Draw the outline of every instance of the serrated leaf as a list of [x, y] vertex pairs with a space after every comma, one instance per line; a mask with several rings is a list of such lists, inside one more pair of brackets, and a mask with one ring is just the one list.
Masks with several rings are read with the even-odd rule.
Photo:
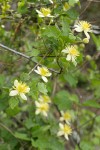
[[30, 77], [28, 73], [22, 73], [20, 77], [20, 78], [22, 81], [26, 81], [30, 79]]
[[36, 141], [32, 140], [32, 146], [35, 147], [36, 147], [43, 150], [46, 149], [47, 149], [50, 150], [48, 149], [53, 150], [64, 150], [64, 146], [63, 143], [62, 143], [58, 140], [59, 139], [54, 137], [54, 136], [47, 135], [43, 134], [45, 135], [41, 135]]
[[13, 108], [15, 109], [11, 109], [10, 106], [6, 111], [7, 115], [10, 116], [14, 116], [18, 114], [21, 110], [18, 106], [16, 107]]
[[11, 109], [14, 109], [17, 105], [18, 107], [19, 100], [15, 98], [11, 98], [9, 101], [9, 105]]
[[58, 106], [60, 110], [64, 110], [71, 109], [72, 102], [71, 101], [69, 97], [70, 96], [68, 92], [63, 90], [63, 91], [58, 92], [54, 99], [54, 103]]
[[51, 27], [47, 27], [43, 32], [43, 36], [53, 37], [57, 37], [56, 38], [60, 36], [61, 36], [62, 33], [61, 32], [57, 27], [53, 26]]
[[22, 139], [23, 140], [30, 141], [30, 138], [26, 135], [28, 134], [23, 133], [15, 132], [15, 134], [14, 134], [16, 138]]
[[38, 89], [41, 93], [46, 94], [48, 93], [46, 92], [48, 92], [45, 84], [43, 83], [38, 83]]
[[83, 105], [86, 106], [97, 108], [100, 108], [100, 104], [95, 100], [88, 100], [84, 102]]

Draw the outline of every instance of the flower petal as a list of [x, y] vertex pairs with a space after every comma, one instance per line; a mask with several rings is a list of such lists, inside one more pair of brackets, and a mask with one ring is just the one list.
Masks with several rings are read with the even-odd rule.
[[90, 38], [90, 34], [89, 36], [88, 32], [84, 31], [84, 33], [89, 40]]
[[77, 62], [75, 61], [75, 57], [72, 57], [72, 61], [75, 66], [77, 65]]
[[47, 76], [51, 76], [53, 74], [50, 72], [45, 75]]
[[61, 123], [59, 123], [59, 126], [62, 130], [64, 127], [65, 126]]
[[27, 98], [24, 93], [20, 93], [20, 95], [23, 100], [27, 100]]
[[57, 134], [57, 136], [62, 136], [64, 134], [63, 131], [59, 131]]
[[38, 74], [39, 74], [41, 73], [37, 70], [33, 70]]
[[42, 113], [46, 118], [48, 116], [46, 111], [43, 111]]
[[68, 135], [66, 134], [64, 135], [67, 140], [69, 140]]
[[71, 59], [71, 55], [69, 54], [68, 53], [66, 60], [70, 61]]
[[74, 30], [78, 32], [82, 32], [83, 31], [81, 27], [80, 28], [79, 26], [74, 29]]
[[36, 115], [40, 114], [41, 110], [40, 112], [40, 109], [37, 109], [35, 112]]
[[26, 92], [27, 93], [31, 90], [29, 89], [31, 88], [27, 87]]
[[61, 52], [68, 53], [68, 49], [67, 48], [63, 50], [61, 50], [63, 51]]
[[42, 76], [42, 79], [45, 81], [43, 82], [48, 82], [48, 79], [44, 76]]
[[19, 82], [17, 81], [19, 80], [15, 80], [14, 82], [14, 86], [17, 87]]
[[60, 117], [60, 121], [63, 121], [65, 119], [62, 117]]
[[14, 96], [18, 95], [18, 91], [16, 90], [12, 90], [11, 92], [10, 90], [9, 96]]
[[36, 101], [35, 100], [35, 105], [38, 107], [40, 107], [40, 103]]

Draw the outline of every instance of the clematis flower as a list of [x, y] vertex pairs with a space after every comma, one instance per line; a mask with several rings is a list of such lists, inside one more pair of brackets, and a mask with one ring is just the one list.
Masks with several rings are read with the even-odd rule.
[[27, 83], [18, 82], [18, 80], [15, 80], [14, 83], [13, 90], [10, 91], [9, 96], [14, 96], [19, 95], [23, 100], [27, 100], [27, 98], [25, 94], [28, 93], [29, 93], [30, 89], [26, 84]]
[[34, 70], [36, 73], [41, 75], [42, 79], [46, 82], [48, 82], [48, 80], [49, 79], [45, 78], [51, 76], [51, 74], [49, 70], [48, 71], [47, 67], [39, 67], [38, 65], [37, 70]]
[[55, 17], [53, 16], [51, 14], [50, 15], [51, 11], [49, 8], [41, 8], [40, 11], [38, 10], [35, 11], [38, 13], [39, 17]]
[[42, 95], [39, 97], [39, 101], [47, 103], [51, 103], [51, 100], [49, 96], [47, 95]]
[[90, 36], [88, 32], [92, 32], [91, 28], [91, 24], [86, 21], [79, 21], [78, 23], [74, 25], [75, 29], [74, 30], [78, 32], [84, 32], [84, 33], [89, 40], [90, 38]]
[[36, 113], [36, 115], [41, 114], [46, 117], [47, 117], [48, 114], [47, 114], [49, 110], [49, 104], [48, 103], [40, 102], [35, 101], [36, 109], [35, 115]]
[[71, 118], [71, 116], [69, 112], [65, 112], [61, 111], [61, 115], [63, 116], [60, 117], [60, 121], [64, 121], [68, 124], [70, 124]]
[[76, 46], [69, 46], [67, 47], [63, 50], [61, 51], [68, 54], [66, 60], [68, 61], [72, 61], [75, 66], [77, 65], [76, 59], [78, 55], [79, 57], [79, 53], [77, 49], [76, 50]]
[[57, 134], [57, 136], [61, 136], [64, 135], [64, 137], [68, 140], [69, 140], [68, 136], [71, 135], [72, 131], [71, 127], [69, 125], [65, 124], [59, 123], [59, 126], [60, 128]]

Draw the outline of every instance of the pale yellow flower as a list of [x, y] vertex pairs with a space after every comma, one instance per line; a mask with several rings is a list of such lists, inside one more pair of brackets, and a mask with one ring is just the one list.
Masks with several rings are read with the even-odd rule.
[[69, 46], [67, 47], [63, 50], [61, 51], [68, 54], [66, 60], [68, 61], [72, 61], [76, 67], [77, 64], [76, 59], [78, 55], [79, 57], [79, 53], [76, 47], [77, 46]]
[[63, 116], [60, 117], [60, 121], [64, 121], [68, 124], [70, 124], [71, 118], [72, 118], [70, 113], [69, 112], [65, 112], [61, 111], [61, 115]]
[[46, 117], [47, 117], [49, 109], [49, 104], [47, 103], [35, 101], [35, 104], [37, 108], [36, 109], [35, 115], [36, 113], [36, 115], [41, 114]]
[[46, 103], [51, 103], [51, 100], [49, 96], [47, 95], [42, 95], [39, 97], [39, 101]]
[[78, 23], [74, 25], [75, 29], [74, 30], [78, 32], [84, 32], [84, 33], [89, 40], [90, 38], [90, 34], [89, 36], [88, 32], [92, 32], [91, 28], [92, 26], [92, 25], [86, 21], [79, 21]]
[[29, 92], [30, 90], [30, 88], [25, 84], [27, 83], [18, 82], [18, 80], [15, 80], [14, 83], [13, 90], [10, 91], [9, 96], [13, 96], [20, 95], [21, 98], [25, 100], [27, 100], [27, 98], [25, 94]]
[[49, 70], [48, 71], [47, 67], [39, 67], [38, 65], [37, 70], [34, 70], [36, 73], [41, 75], [42, 79], [46, 82], [48, 82], [48, 80], [49, 79], [45, 78], [51, 76], [51, 74]]
[[59, 126], [60, 128], [57, 134], [57, 136], [61, 136], [64, 135], [64, 137], [68, 140], [69, 140], [68, 135], [71, 135], [72, 131], [71, 127], [69, 125], [65, 124], [59, 123]]
[[51, 10], [48, 8], [41, 8], [40, 11], [38, 10], [35, 11], [38, 13], [39, 17], [55, 17], [51, 15]]

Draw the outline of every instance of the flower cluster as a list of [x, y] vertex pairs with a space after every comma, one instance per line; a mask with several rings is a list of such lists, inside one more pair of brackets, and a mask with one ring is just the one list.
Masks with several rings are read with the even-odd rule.
[[[59, 125], [59, 129], [60, 128], [57, 134], [57, 136], [61, 136], [64, 135], [64, 137], [68, 140], [69, 139], [68, 136], [71, 135], [72, 131], [71, 127], [70, 126], [71, 116], [69, 112], [65, 112], [61, 111], [61, 115], [62, 115], [60, 118], [61, 123], [60, 121]], [[65, 121], [64, 122], [64, 123], [61, 122]]]
[[49, 106], [49, 105], [51, 102], [51, 100], [49, 96], [45, 95], [41, 95], [38, 100], [39, 101], [35, 101], [36, 109], [35, 115], [36, 113], [36, 115], [41, 114], [46, 117], [48, 116]]

